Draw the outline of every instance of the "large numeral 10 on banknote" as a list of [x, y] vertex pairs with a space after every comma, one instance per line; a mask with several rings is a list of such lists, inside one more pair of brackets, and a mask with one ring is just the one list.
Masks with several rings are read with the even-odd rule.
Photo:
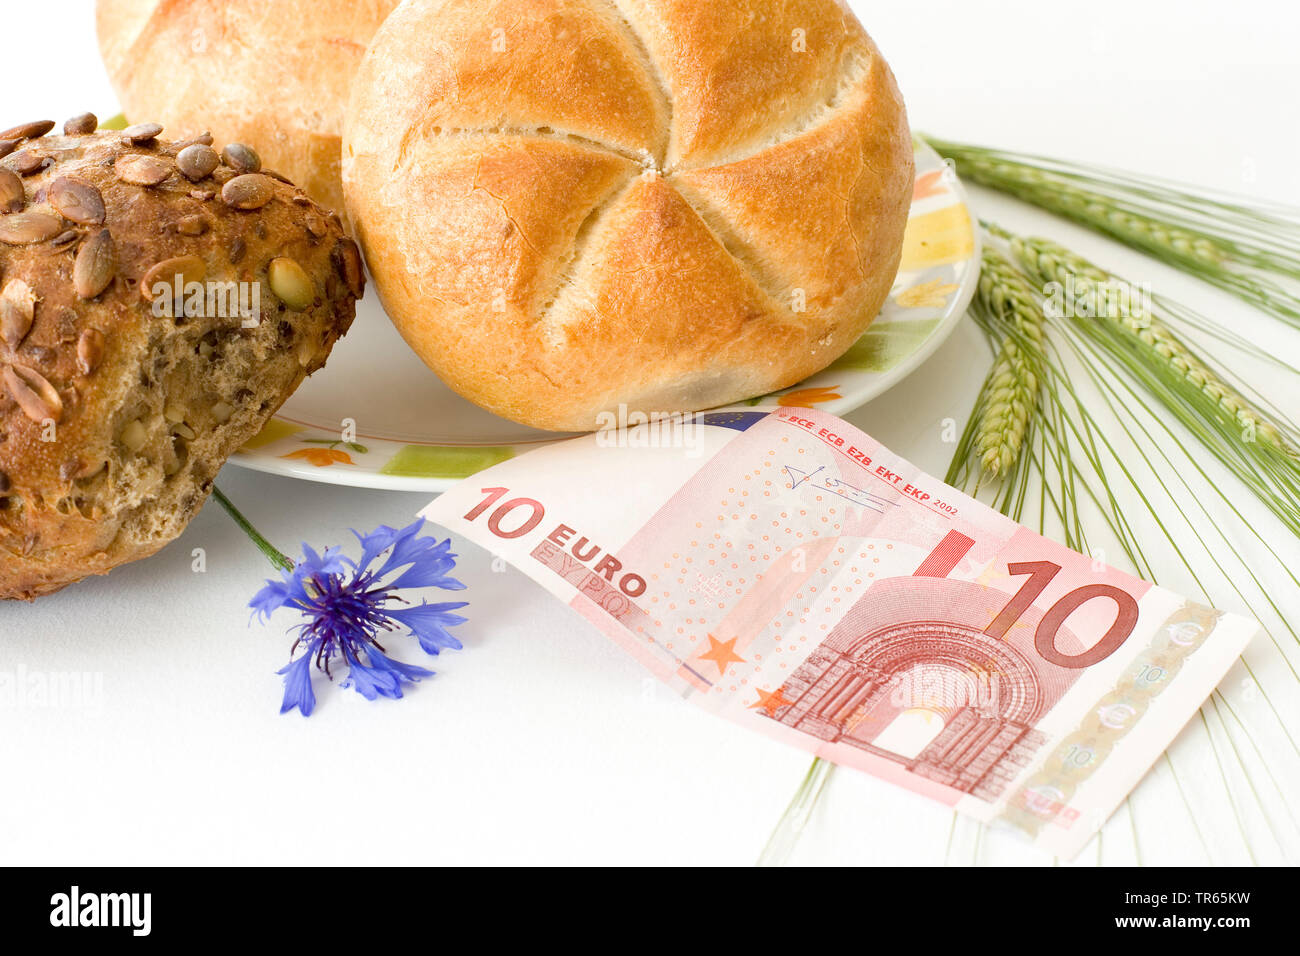
[[434, 501], [422, 515], [509, 561], [577, 611], [675, 689], [701, 705], [810, 752], [921, 792], [981, 820], [1012, 826], [1054, 853], [1071, 857], [1084, 845], [1208, 696], [1258, 627], [1251, 621], [1204, 607], [1046, 539], [915, 468], [842, 420], [806, 408], [714, 413], [595, 435], [547, 447], [481, 473]]

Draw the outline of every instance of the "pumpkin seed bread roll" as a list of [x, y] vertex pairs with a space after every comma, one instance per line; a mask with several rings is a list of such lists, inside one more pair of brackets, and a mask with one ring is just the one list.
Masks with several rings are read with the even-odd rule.
[[645, 414], [685, 412], [743, 400], [789, 386], [828, 366], [855, 342], [878, 313], [896, 277], [913, 186], [913, 148], [901, 96], [886, 62], [854, 16], [835, 0], [404, 0], [376, 34], [355, 81], [344, 141], [344, 181], [348, 210], [386, 310], [408, 343], [454, 390], [500, 415], [547, 430], [589, 430], [621, 405]]
[[314, 203], [301, 189], [260, 171], [255, 150], [235, 143], [219, 150], [206, 133], [183, 141], [165, 140], [162, 126], [144, 123], [121, 132], [95, 132], [95, 117], [86, 114], [66, 122], [63, 135], [52, 134], [53, 122], [28, 123], [0, 133], [0, 555], [0, 598], [32, 598], [153, 553], [178, 536], [206, 499], [223, 461], [257, 432], [306, 376], [323, 365], [335, 341], [348, 329], [364, 287], [360, 256], [335, 215]]
[[268, 167], [288, 176], [328, 208], [341, 210], [340, 137], [351, 81], [371, 37], [399, 0], [96, 0], [96, 17], [100, 51], [127, 119], [151, 118], [173, 129], [210, 129], [219, 141], [255, 143]]

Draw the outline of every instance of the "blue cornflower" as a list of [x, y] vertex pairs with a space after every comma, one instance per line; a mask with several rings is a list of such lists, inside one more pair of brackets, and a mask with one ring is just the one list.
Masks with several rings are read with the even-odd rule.
[[382, 526], [364, 536], [354, 531], [363, 552], [359, 562], [343, 556], [341, 548], [327, 548], [322, 555], [303, 544], [303, 558], [279, 580], [269, 580], [249, 604], [263, 620], [282, 607], [295, 608], [308, 619], [296, 628], [298, 635], [290, 655], [304, 651], [277, 673], [283, 675], [285, 691], [281, 714], [296, 708], [306, 717], [316, 707], [311, 677], [313, 665], [332, 679], [331, 665], [348, 667], [341, 686], [353, 689], [371, 701], [377, 697], [401, 698], [403, 685], [434, 675], [432, 671], [389, 658], [377, 637], [400, 627], [408, 629], [425, 652], [434, 656], [444, 649], [462, 649], [462, 644], [447, 629], [467, 620], [454, 612], [466, 606], [465, 601], [392, 608], [391, 603], [407, 604], [396, 592], [413, 588], [465, 589], [463, 583], [450, 576], [458, 557], [450, 551], [450, 539], [442, 542], [419, 536], [423, 518], [402, 529]]

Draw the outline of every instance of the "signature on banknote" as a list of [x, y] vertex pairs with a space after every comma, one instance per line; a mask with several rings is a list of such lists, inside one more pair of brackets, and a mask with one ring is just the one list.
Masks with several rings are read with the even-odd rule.
[[856, 487], [841, 479], [825, 474], [825, 466], [820, 466], [811, 474], [787, 464], [784, 469], [791, 481], [790, 488], [793, 490], [821, 476], [820, 480], [814, 486], [861, 507], [882, 513], [889, 508], [898, 506], [898, 502]]

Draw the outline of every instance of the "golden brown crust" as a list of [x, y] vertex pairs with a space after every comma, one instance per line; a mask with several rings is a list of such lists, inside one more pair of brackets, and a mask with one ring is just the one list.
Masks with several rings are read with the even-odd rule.
[[127, 117], [152, 117], [176, 132], [210, 130], [222, 142], [239, 141], [257, 144], [267, 166], [288, 176], [329, 209], [343, 209], [339, 176], [340, 136], [352, 78], [373, 33], [399, 0], [97, 0], [96, 15], [101, 54]]
[[[265, 176], [254, 177], [259, 207], [242, 211], [221, 198], [237, 172], [224, 164], [194, 181], [182, 174], [176, 157], [187, 144], [160, 138], [131, 143], [121, 133], [105, 133], [32, 139], [0, 162], [0, 170], [24, 167], [24, 154], [39, 157], [40, 170], [22, 177], [21, 210], [0, 216], [0, 320], [0, 382], [0, 598], [31, 598], [152, 553], [178, 535], [209, 494], [213, 477], [227, 456], [257, 432], [306, 374], [319, 368], [352, 319], [361, 281], [346, 259], [354, 254], [338, 220], [295, 187]], [[177, 315], [155, 284], [180, 274], [205, 285], [199, 314]], [[291, 286], [281, 274], [273, 289], [267, 267], [278, 257], [297, 262], [309, 281]], [[23, 219], [55, 222], [53, 237], [23, 243]], [[239, 314], [240, 290], [246, 305], [259, 304], [256, 314]], [[207, 300], [209, 289], [226, 298]]]
[[344, 177], [348, 208], [389, 315], [412, 348], [456, 390], [494, 412], [544, 429], [586, 430], [619, 404], [650, 413], [700, 409], [787, 387], [828, 365], [858, 338], [881, 307], [896, 275], [912, 187], [912, 147], [902, 100], [886, 63], [850, 13], [828, 0], [407, 0], [380, 29], [358, 74], [345, 132]]

